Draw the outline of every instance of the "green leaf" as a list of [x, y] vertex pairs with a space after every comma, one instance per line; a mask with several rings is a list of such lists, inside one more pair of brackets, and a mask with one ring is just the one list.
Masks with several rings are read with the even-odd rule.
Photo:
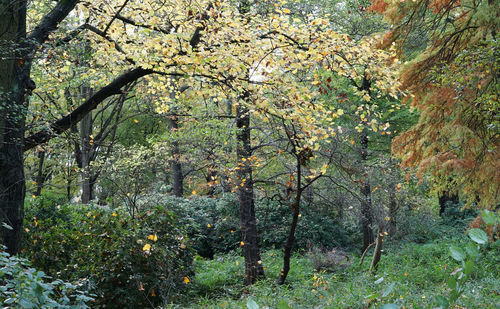
[[392, 291], [395, 285], [395, 282], [392, 282], [385, 290], [382, 295], [381, 297], [387, 297]]
[[451, 257], [457, 261], [462, 261], [465, 259], [466, 255], [466, 254], [462, 249], [455, 245], [451, 245], [453, 246], [450, 246], [450, 253]]
[[469, 275], [472, 271], [475, 264], [474, 261], [467, 261], [465, 264], [464, 273], [467, 275]]
[[494, 213], [488, 210], [484, 209], [481, 213], [482, 214], [482, 218], [485, 224], [490, 226], [495, 224], [495, 223], [497, 219]]
[[474, 258], [478, 256], [479, 254], [479, 250], [477, 244], [470, 242], [468, 242], [465, 248], [468, 255]]
[[371, 300], [375, 299], [379, 297], [379, 294], [377, 293], [372, 293], [372, 294], [365, 296], [365, 299]]
[[471, 239], [475, 242], [479, 244], [484, 244], [488, 242], [488, 237], [486, 233], [482, 230], [481, 229], [473, 228], [474, 229], [470, 229], [468, 234]]
[[252, 299], [249, 299], [246, 304], [248, 309], [259, 309], [259, 305]]

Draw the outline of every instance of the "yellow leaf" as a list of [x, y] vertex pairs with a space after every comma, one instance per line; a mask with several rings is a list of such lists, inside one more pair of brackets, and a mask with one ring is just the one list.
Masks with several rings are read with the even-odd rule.
[[210, 228], [211, 226], [211, 224], [207, 224], [207, 227]]
[[151, 245], [147, 243], [143, 246], [142, 250], [143, 248], [143, 251], [150, 251], [151, 249]]
[[196, 195], [197, 191], [196, 193], [196, 190], [193, 190], [192, 193], [192, 195]]
[[188, 277], [184, 277], [184, 283], [187, 284], [191, 281], [190, 280]]
[[283, 11], [283, 13], [288, 14], [292, 13], [291, 12], [289, 9], [285, 8], [281, 11]]
[[137, 123], [140, 122], [136, 119], [132, 120], [135, 122], [133, 123]]
[[152, 235], [150, 235], [146, 238], [150, 240], [157, 241], [158, 239], [158, 238], [156, 234]]
[[242, 240], [240, 243], [240, 246], [244, 246], [245, 244]]

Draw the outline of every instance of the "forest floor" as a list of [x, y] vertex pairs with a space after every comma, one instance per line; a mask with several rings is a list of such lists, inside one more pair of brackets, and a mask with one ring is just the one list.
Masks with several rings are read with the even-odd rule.
[[[460, 265], [450, 257], [449, 250], [450, 245], [464, 245], [468, 240], [463, 236], [443, 239], [423, 244], [411, 243], [398, 243], [388, 244], [383, 254], [378, 271], [375, 275], [368, 273], [371, 257], [367, 257], [360, 267], [359, 256], [351, 256], [348, 264], [325, 271], [315, 270], [312, 252], [299, 252], [294, 255], [286, 285], [280, 286], [276, 284], [281, 269], [282, 255], [280, 250], [265, 251], [262, 256], [263, 264], [266, 268], [266, 278], [250, 287], [243, 286], [243, 258], [236, 252], [216, 257], [212, 260], [196, 259], [196, 276], [189, 282], [191, 286], [182, 305], [172, 303], [171, 308], [183, 307], [200, 308], [331, 308], [378, 308], [385, 304], [395, 304], [399, 308], [435, 308], [435, 297], [441, 295], [447, 297], [449, 293], [447, 282], [450, 275]], [[464, 293], [453, 308], [500, 308], [500, 240], [488, 246], [474, 270], [472, 276], [467, 280]]]

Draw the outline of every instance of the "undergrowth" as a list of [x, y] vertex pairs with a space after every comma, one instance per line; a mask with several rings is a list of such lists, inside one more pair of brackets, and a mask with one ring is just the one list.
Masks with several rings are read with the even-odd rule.
[[[225, 255], [216, 256], [212, 261], [199, 258], [195, 261], [196, 275], [190, 283], [191, 287], [182, 304], [171, 304], [168, 308], [186, 307], [197, 308], [251, 308], [254, 301], [261, 308], [378, 308], [390, 302], [400, 308], [434, 308], [435, 297], [449, 292], [446, 283], [451, 273], [460, 265], [449, 257], [449, 245], [465, 242], [464, 236], [436, 240], [425, 244], [411, 243], [402, 243], [388, 244], [381, 261], [376, 276], [368, 272], [370, 258], [365, 259], [363, 265], [359, 265], [359, 256], [352, 256], [350, 266], [330, 272], [324, 271], [316, 272], [309, 252], [300, 252], [295, 254], [292, 260], [291, 270], [286, 285], [280, 286], [276, 284], [281, 267], [282, 255], [277, 249], [264, 252], [262, 258], [267, 277], [250, 287], [243, 286], [243, 259], [236, 251]], [[467, 285], [466, 291], [457, 302], [457, 308], [500, 308], [500, 241], [488, 246], [489, 247]]]

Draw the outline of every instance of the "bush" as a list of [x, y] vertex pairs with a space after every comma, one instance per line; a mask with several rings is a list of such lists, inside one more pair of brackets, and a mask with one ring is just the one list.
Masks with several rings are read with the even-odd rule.
[[[241, 239], [241, 233], [239, 227], [239, 216], [237, 198], [233, 195], [227, 195], [218, 199], [203, 197], [196, 197], [185, 199], [171, 197], [162, 200], [163, 207], [173, 210], [178, 213], [183, 223], [187, 228], [188, 235], [193, 242], [193, 247], [201, 256], [211, 258], [216, 253], [226, 253], [239, 247]], [[311, 206], [303, 208], [297, 229], [295, 244], [296, 248], [306, 249], [313, 245], [329, 249], [340, 246], [345, 247], [349, 245], [349, 236], [341, 224], [322, 211]], [[268, 199], [256, 200], [256, 206], [257, 227], [260, 232], [261, 248], [281, 248], [285, 241], [289, 230], [292, 214], [287, 206]]]
[[95, 306], [122, 308], [127, 307], [144, 307], [159, 304], [176, 298], [186, 285], [184, 280], [193, 275], [192, 262], [193, 258], [185, 232], [181, 229], [175, 214], [159, 207], [139, 214], [133, 219], [124, 211], [119, 210], [113, 211], [101, 208], [78, 205], [60, 205], [48, 212], [45, 205], [33, 205], [26, 210], [26, 229], [23, 254], [31, 260], [35, 266], [46, 271], [51, 275], [63, 279], [72, 281], [83, 278], [88, 278], [92, 292], [97, 295]]
[[421, 211], [406, 210], [399, 213], [397, 220], [398, 224], [397, 228], [397, 232], [394, 238], [400, 240], [424, 244], [433, 240], [441, 238], [445, 235], [451, 235], [455, 233], [459, 233], [455, 227], [447, 226], [444, 224], [442, 219], [430, 213], [426, 213]]
[[350, 257], [349, 254], [340, 249], [335, 249], [328, 251], [316, 247], [312, 247], [309, 253], [309, 258], [314, 266], [315, 271], [318, 272], [324, 271], [327, 272], [341, 272], [347, 268], [351, 265]]
[[93, 299], [87, 295], [76, 286], [67, 282], [60, 280], [53, 280], [43, 272], [31, 267], [29, 262], [25, 259], [9, 255], [3, 246], [0, 249], [0, 302], [9, 307], [32, 308], [89, 308], [86, 303]]

